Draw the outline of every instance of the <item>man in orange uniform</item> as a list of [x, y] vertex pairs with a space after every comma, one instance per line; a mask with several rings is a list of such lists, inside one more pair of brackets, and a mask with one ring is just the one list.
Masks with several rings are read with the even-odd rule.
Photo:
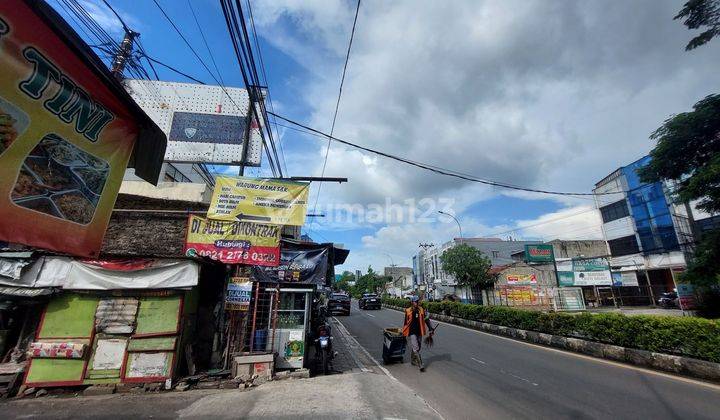
[[420, 354], [421, 349], [422, 337], [429, 333], [430, 337], [434, 334], [434, 330], [430, 322], [429, 317], [422, 306], [419, 305], [419, 296], [411, 296], [411, 307], [405, 309], [405, 318], [402, 332], [404, 336], [409, 337], [412, 349], [411, 358], [411, 363], [418, 366], [424, 372], [424, 366]]

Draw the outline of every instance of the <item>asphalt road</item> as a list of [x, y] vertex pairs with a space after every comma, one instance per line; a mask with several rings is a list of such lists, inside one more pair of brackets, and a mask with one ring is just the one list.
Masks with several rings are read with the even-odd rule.
[[[713, 385], [525, 343], [442, 323], [435, 334], [435, 345], [430, 349], [422, 349], [427, 368], [423, 374], [409, 363], [409, 353], [405, 358], [405, 363], [386, 366], [390, 374], [419, 394], [446, 419], [489, 418], [585, 418], [720, 419], [720, 386]], [[336, 317], [377, 361], [382, 361], [382, 328], [402, 325], [403, 313], [389, 309], [361, 311], [354, 300], [351, 315]]]

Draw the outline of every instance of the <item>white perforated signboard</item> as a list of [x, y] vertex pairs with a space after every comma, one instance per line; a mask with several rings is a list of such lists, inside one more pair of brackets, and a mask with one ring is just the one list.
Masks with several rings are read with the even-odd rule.
[[[246, 89], [184, 83], [125, 79], [126, 89], [140, 106], [165, 133], [168, 137], [168, 144], [164, 160], [172, 162], [195, 162], [225, 164], [241, 164], [243, 153], [243, 137], [247, 129], [247, 117], [250, 100]], [[251, 127], [245, 166], [260, 166], [262, 141], [258, 125], [254, 121]]]

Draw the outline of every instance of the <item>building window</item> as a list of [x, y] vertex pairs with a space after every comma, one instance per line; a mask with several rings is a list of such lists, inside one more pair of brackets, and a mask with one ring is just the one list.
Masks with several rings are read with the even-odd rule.
[[639, 253], [639, 249], [637, 241], [635, 236], [633, 235], [608, 241], [609, 246], [611, 255], [615, 257], [625, 255], [629, 255]]
[[492, 258], [499, 258], [499, 251], [497, 251], [493, 250], [492, 253]]
[[605, 223], [625, 217], [629, 216], [629, 212], [627, 204], [625, 199], [619, 201], [600, 208], [601, 215], [604, 223]]
[[172, 165], [168, 164], [165, 171], [164, 180], [167, 182], [186, 182], [188, 183], [192, 181], [180, 172], [177, 168]]

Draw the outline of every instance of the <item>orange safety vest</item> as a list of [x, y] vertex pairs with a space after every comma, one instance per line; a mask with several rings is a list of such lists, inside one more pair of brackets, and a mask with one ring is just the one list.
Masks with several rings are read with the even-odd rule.
[[[410, 325], [412, 321], [413, 309], [414, 308], [410, 307], [405, 309], [405, 320], [402, 332], [405, 337], [409, 336], [410, 330]], [[418, 306], [418, 313], [420, 320], [420, 330], [421, 336], [426, 336], [426, 330], [425, 311], [422, 306]]]

